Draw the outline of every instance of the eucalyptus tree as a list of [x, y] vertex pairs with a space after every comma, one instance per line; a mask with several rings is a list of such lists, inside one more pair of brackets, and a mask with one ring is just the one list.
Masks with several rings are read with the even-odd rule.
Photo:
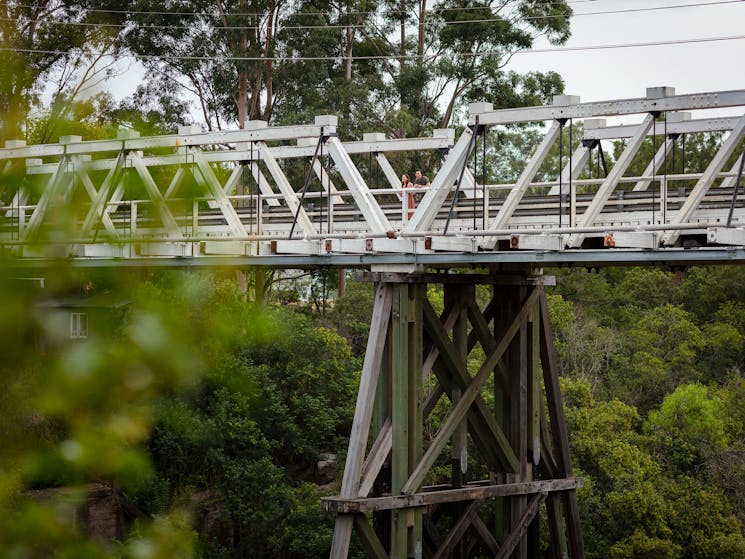
[[312, 112], [333, 111], [348, 119], [349, 130], [371, 121], [396, 123], [398, 135], [418, 133], [431, 127], [451, 125], [460, 103], [486, 98], [501, 106], [540, 101], [561, 89], [561, 80], [555, 73], [519, 75], [504, 68], [515, 51], [529, 48], [541, 34], [554, 44], [563, 43], [569, 36], [571, 10], [564, 0], [442, 1], [428, 6], [425, 0], [413, 5], [385, 0], [177, 0], [165, 6], [153, 0], [142, 0], [129, 5], [128, 25], [123, 34], [128, 47], [148, 69], [150, 79], [174, 79], [196, 96], [208, 126], [218, 128], [252, 119], [295, 121]]
[[[113, 57], [117, 51], [118, 24], [121, 14], [94, 9], [87, 0], [5, 0], [0, 3], [0, 139], [22, 138], [31, 107], [37, 102], [43, 92], [53, 86], [54, 91], [47, 91], [55, 97], [62, 96], [71, 101], [84, 88], [111, 74]], [[58, 110], [68, 105], [58, 104]]]
[[504, 70], [510, 59], [518, 50], [530, 48], [538, 36], [545, 36], [551, 44], [562, 44], [569, 38], [571, 9], [564, 0], [498, 0], [472, 1], [446, 0], [427, 6], [427, 0], [418, 0], [411, 23], [416, 25], [413, 34], [406, 35], [402, 12], [406, 12], [406, 0], [401, 0], [392, 7], [389, 18], [402, 21], [398, 48], [400, 63], [395, 79], [402, 102], [401, 110], [408, 110], [419, 116], [419, 128], [450, 125], [459, 106], [472, 101], [488, 100], [498, 107], [534, 104], [561, 90], [561, 80], [554, 72], [521, 75]]

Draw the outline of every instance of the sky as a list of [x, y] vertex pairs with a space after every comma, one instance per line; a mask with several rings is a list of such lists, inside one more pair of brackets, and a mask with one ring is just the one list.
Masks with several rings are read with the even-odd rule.
[[[678, 94], [745, 89], [745, 72], [741, 70], [745, 55], [745, 39], [735, 40], [626, 48], [515, 54], [506, 68], [520, 72], [554, 70], [564, 78], [566, 94], [579, 95], [582, 102], [644, 97], [647, 87], [672, 86]], [[564, 47], [577, 47], [680, 40], [745, 35], [745, 1], [722, 3], [714, 0], [568, 0], [576, 15], [572, 19], [572, 36]], [[677, 5], [677, 8], [612, 14], [578, 15], [582, 13], [652, 8]], [[534, 46], [535, 50], [552, 47], [541, 38]], [[638, 122], [640, 117], [624, 117], [615, 122]], [[715, 115], [738, 114], [730, 110], [720, 110]], [[714, 116], [712, 111], [705, 116]]]

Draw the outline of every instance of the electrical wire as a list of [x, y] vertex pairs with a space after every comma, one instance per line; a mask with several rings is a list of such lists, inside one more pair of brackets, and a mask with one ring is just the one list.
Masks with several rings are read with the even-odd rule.
[[[745, 0], [719, 0], [714, 2], [701, 2], [675, 5], [575, 13], [569, 14], [570, 18], [587, 16], [612, 15], [684, 8], [699, 7], [728, 4], [743, 3]], [[346, 29], [360, 29], [370, 27], [365, 24], [329, 24], [307, 25], [284, 25], [279, 22], [274, 22], [276, 29], [289, 30]], [[117, 29], [136, 28], [132, 22], [121, 24], [66, 21], [62, 20], [44, 21], [44, 25], [52, 25]], [[430, 19], [422, 23], [426, 27], [457, 26], [457, 25], [491, 23], [506, 21], [501, 17], [470, 19], [448, 21], [434, 20]], [[264, 30], [265, 26], [218, 25], [214, 29], [225, 30], [260, 31]], [[139, 26], [149, 29], [195, 29], [195, 25], [143, 25]], [[553, 15], [529, 16], [521, 17], [521, 21], [535, 21], [562, 18], [562, 13]], [[13, 22], [17, 23], [25, 21], [19, 18], [0, 18], [0, 21]], [[227, 14], [231, 17], [237, 17], [248, 14]], [[475, 8], [451, 8], [459, 10], [470, 10]], [[203, 14], [174, 14], [169, 15], [180, 15], [187, 16]], [[266, 14], [249, 14], [252, 16], [265, 16]], [[371, 14], [383, 15], [376, 12], [367, 12]], [[419, 26], [419, 23], [412, 23], [411, 26]], [[340, 13], [344, 16], [351, 15], [346, 13]], [[303, 14], [292, 14], [294, 16]], [[129, 12], [133, 14], [138, 12]]]
[[[553, 53], [579, 51], [587, 51], [688, 44], [740, 40], [745, 39], [745, 35], [733, 35], [720, 37], [712, 37], [614, 44], [608, 44], [532, 49], [521, 49], [514, 52], [515, 55], [524, 54]], [[332, 56], [272, 56], [250, 57], [231, 56], [218, 58], [221, 62], [232, 61], [238, 62], [289, 61], [337, 61], [346, 60], [347, 56], [341, 55]], [[454, 57], [471, 58], [506, 55], [504, 51], [483, 51], [481, 52], [461, 52], [451, 53], [447, 52], [424, 55], [429, 60], [447, 57]], [[173, 60], [214, 61], [216, 56], [199, 56], [165, 55], [137, 55], [140, 60]], [[352, 56], [353, 60], [360, 61], [415, 59], [421, 59], [419, 54], [405, 55], [391, 54], [393, 55], [372, 55]], [[0, 47], [0, 52], [61, 55], [68, 55], [69, 51]], [[113, 57], [120, 56], [113, 53], [97, 52], [90, 52], [90, 56], [103, 57]]]
[[[149, 15], [160, 15], [183, 16], [196, 15], [192, 12], [185, 12], [181, 13], [172, 11], [140, 10], [109, 10], [105, 9], [89, 8], [85, 12], [112, 14]], [[592, 2], [596, 2], [599, 0], [565, 0], [560, 2], [546, 3], [545, 6], [574, 4]], [[241, 12], [226, 14], [232, 16], [237, 16], [260, 17], [266, 15], [266, 12]], [[304, 11], [293, 14], [295, 16], [310, 16], [327, 15], [330, 12]], [[343, 15], [375, 15], [381, 13], [378, 11], [351, 11], [347, 12], [343, 12]], [[460, 11], [474, 8], [454, 7], [443, 7], [437, 9], [440, 11]], [[410, 13], [406, 10], [387, 10], [386, 14], [405, 14]], [[16, 4], [16, 7], [33, 9], [38, 7], [33, 5], [23, 4]]]

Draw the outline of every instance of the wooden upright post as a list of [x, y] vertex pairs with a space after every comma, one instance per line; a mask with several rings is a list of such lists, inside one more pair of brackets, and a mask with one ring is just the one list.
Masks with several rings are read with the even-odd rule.
[[[391, 495], [400, 493], [409, 476], [409, 406], [410, 402], [409, 391], [409, 335], [408, 284], [394, 284], [393, 289], [393, 304], [391, 312], [391, 340], [393, 365], [392, 370], [392, 410], [391, 410], [393, 433], [391, 460]], [[390, 557], [394, 559], [406, 559], [408, 547], [407, 541], [408, 535], [409, 509], [397, 509], [392, 512], [392, 541]]]
[[[382, 274], [370, 276], [379, 282], [340, 497], [322, 499], [325, 510], [338, 514], [330, 557], [340, 559], [347, 557], [353, 527], [369, 556], [384, 559], [467, 557], [485, 555], [502, 558], [536, 559], [540, 555], [538, 510], [546, 502], [553, 557], [584, 559], [575, 490], [582, 480], [573, 479], [542, 278], [463, 275], [418, 276]], [[438, 419], [439, 431], [425, 438], [425, 421], [443, 395], [450, 400], [450, 410]], [[440, 317], [426, 298], [426, 282], [445, 283], [445, 308]], [[494, 283], [493, 297], [483, 310], [476, 302], [476, 284]], [[481, 504], [487, 499], [497, 499], [496, 520], [484, 519]], [[474, 375], [467, 365], [477, 344], [483, 351], [484, 357]], [[474, 479], [465, 467], [469, 460], [484, 472], [489, 472], [489, 479]], [[435, 469], [449, 465], [450, 476], [434, 476]], [[485, 403], [486, 390], [493, 390], [494, 410]], [[438, 381], [434, 388], [425, 387], [430, 370]], [[544, 402], [540, 379], [541, 369], [547, 406]], [[452, 450], [448, 456], [440, 456], [449, 443]], [[493, 373], [495, 383], [486, 387]], [[377, 519], [371, 527], [369, 514]]]
[[[420, 461], [423, 454], [423, 401], [424, 397], [423, 378], [423, 334], [422, 301], [426, 294], [425, 284], [414, 284], [409, 286], [409, 322], [408, 387], [409, 401], [408, 410], [409, 414], [408, 423], [409, 427], [408, 456], [409, 468], [407, 474], [411, 475], [414, 465]], [[408, 557], [422, 557], [423, 539], [423, 508], [412, 509], [413, 518], [410, 518], [408, 541]]]

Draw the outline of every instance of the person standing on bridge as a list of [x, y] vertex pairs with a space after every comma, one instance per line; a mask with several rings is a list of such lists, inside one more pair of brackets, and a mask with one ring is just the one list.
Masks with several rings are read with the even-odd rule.
[[415, 180], [414, 182], [416, 186], [421, 186], [428, 187], [430, 186], [430, 182], [429, 178], [422, 173], [421, 169], [417, 169], [415, 172]]
[[412, 217], [415, 207], [415, 197], [413, 192], [405, 192], [405, 189], [412, 189], [415, 185], [410, 180], [408, 174], [403, 174], [401, 178], [402, 184], [402, 199], [405, 213], [407, 222]]
[[[417, 169], [415, 172], [415, 186], [419, 188], [424, 187], [430, 187], [430, 182], [428, 177], [422, 173], [421, 169]], [[424, 192], [418, 192], [415, 197], [416, 202], [421, 201], [424, 196]]]

